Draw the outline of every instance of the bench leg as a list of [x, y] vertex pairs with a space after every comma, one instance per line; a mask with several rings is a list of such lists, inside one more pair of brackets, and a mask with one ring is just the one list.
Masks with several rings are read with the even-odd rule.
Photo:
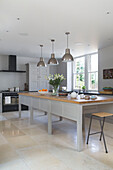
[[[100, 121], [101, 133], [101, 138], [103, 136], [104, 145], [106, 153], [108, 153], [108, 152], [105, 139], [103, 129], [103, 125], [101, 123], [101, 119]], [[103, 123], [104, 125], [105, 118], [103, 118]]]
[[[105, 116], [103, 119], [102, 131], [103, 131], [105, 119]], [[102, 136], [102, 132], [101, 131], [100, 140], [101, 141]], [[101, 120], [100, 122], [100, 127], [101, 125]]]

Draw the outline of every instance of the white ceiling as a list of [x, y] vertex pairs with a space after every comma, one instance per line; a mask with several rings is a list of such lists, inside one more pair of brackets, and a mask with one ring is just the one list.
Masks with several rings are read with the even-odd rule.
[[[55, 49], [56, 57], [62, 57], [63, 54], [66, 47], [66, 37], [64, 33], [68, 31], [71, 33], [69, 37], [69, 46], [73, 55], [73, 56], [77, 56], [97, 51], [99, 47], [100, 48], [113, 44], [113, 0], [0, 0], [0, 54], [4, 54], [8, 55], [15, 54], [19, 56], [23, 56], [40, 57], [40, 49], [39, 44], [44, 44], [43, 53], [43, 57], [50, 57], [51, 49], [51, 43], [50, 39], [55, 39]], [[110, 14], [106, 14], [109, 10]], [[20, 17], [20, 20], [16, 19]]]

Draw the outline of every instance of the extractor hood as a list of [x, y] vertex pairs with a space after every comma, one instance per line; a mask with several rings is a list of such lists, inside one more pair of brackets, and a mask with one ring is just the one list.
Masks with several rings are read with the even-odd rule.
[[21, 71], [16, 69], [16, 55], [9, 55], [9, 59], [8, 70], [0, 70], [0, 72], [16, 72], [25, 73], [27, 71]]

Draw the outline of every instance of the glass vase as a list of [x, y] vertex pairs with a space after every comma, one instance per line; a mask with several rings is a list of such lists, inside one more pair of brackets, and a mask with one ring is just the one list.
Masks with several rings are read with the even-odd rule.
[[59, 86], [53, 86], [53, 91], [52, 95], [58, 96], [59, 92]]

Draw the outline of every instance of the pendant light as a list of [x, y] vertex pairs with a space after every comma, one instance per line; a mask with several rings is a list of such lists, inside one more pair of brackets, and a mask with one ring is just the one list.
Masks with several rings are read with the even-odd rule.
[[67, 36], [67, 48], [66, 48], [64, 56], [62, 58], [62, 62], [72, 62], [74, 60], [72, 55], [70, 53], [70, 49], [68, 47], [68, 35], [71, 33], [67, 32], [65, 33]]
[[37, 67], [46, 67], [46, 65], [42, 56], [42, 49], [43, 45], [40, 45], [41, 49], [41, 55], [40, 60], [37, 65]]
[[51, 40], [52, 44], [52, 52], [51, 57], [48, 62], [49, 65], [58, 65], [59, 64], [56, 58], [55, 59], [54, 48], [54, 44], [55, 40], [53, 39]]

